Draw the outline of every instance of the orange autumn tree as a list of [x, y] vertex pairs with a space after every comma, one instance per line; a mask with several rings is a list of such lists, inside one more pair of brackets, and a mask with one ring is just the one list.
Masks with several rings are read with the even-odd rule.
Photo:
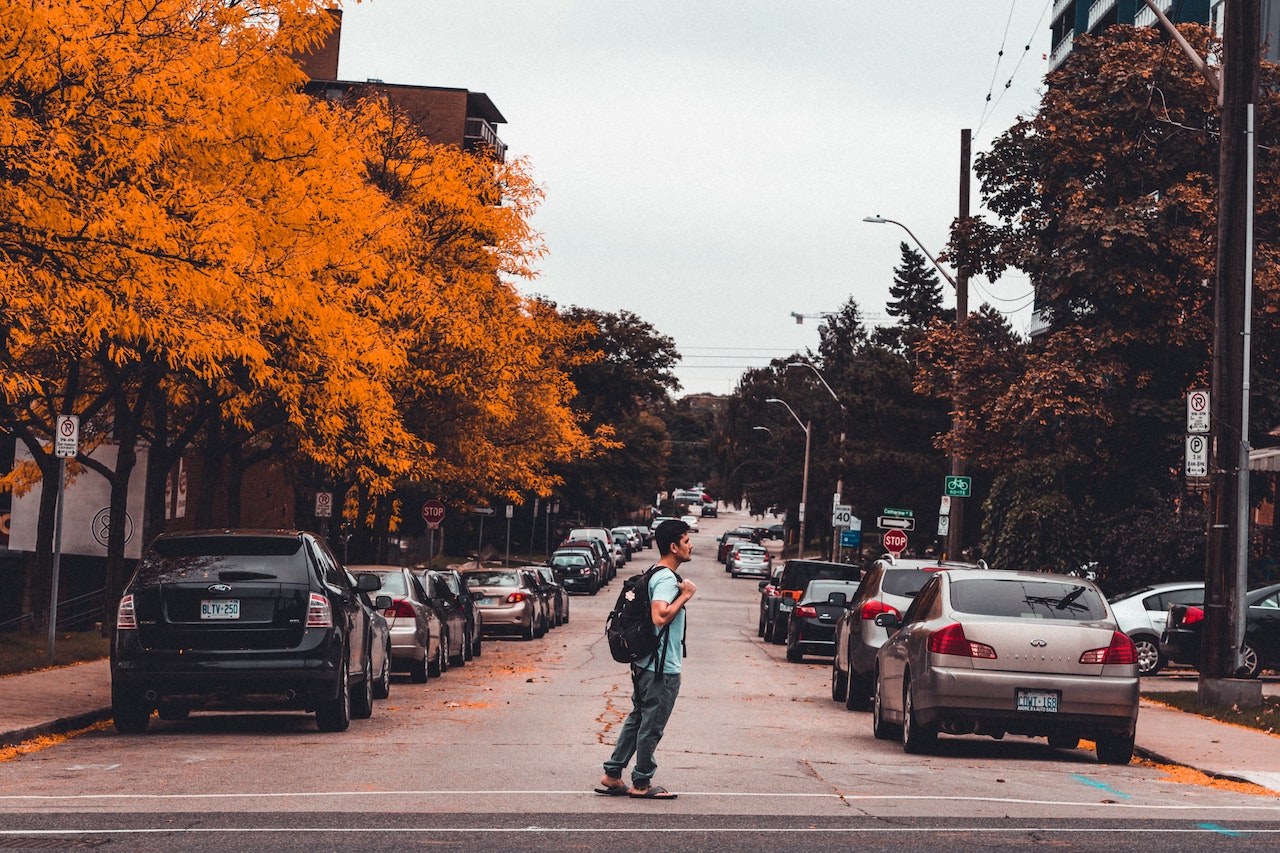
[[[392, 382], [398, 406], [417, 441], [406, 488], [446, 494], [462, 500], [496, 497], [518, 502], [521, 493], [548, 494], [557, 481], [549, 466], [612, 445], [608, 428], [589, 429], [568, 405], [575, 392], [566, 370], [584, 357], [574, 349], [586, 330], [561, 318], [554, 308], [519, 294], [514, 282], [532, 280], [544, 246], [528, 222], [542, 196], [525, 161], [497, 162], [486, 155], [433, 144], [372, 88], [357, 94], [341, 108], [365, 141], [369, 179], [386, 194], [405, 230], [382, 293], [386, 334], [407, 354], [403, 371]], [[359, 490], [356, 545], [378, 541], [395, 520], [392, 497], [366, 488]]]
[[[161, 451], [213, 402], [233, 419], [251, 410], [244, 397], [270, 399], [286, 425], [302, 436], [297, 446], [326, 467], [337, 468], [395, 445], [399, 422], [384, 380], [404, 358], [367, 309], [380, 284], [384, 236], [392, 231], [384, 198], [366, 183], [357, 157], [297, 89], [301, 77], [287, 55], [315, 41], [327, 21], [320, 2], [225, 3], [220, 0], [80, 0], [76, 2], [0, 2], [0, 349], [0, 420], [31, 450], [47, 480], [53, 469], [45, 446], [55, 412], [81, 413], [89, 435], [110, 433], [119, 450], [114, 466], [82, 458], [112, 483], [107, 608], [123, 580], [123, 514], [138, 441], [144, 436]], [[48, 557], [51, 525], [42, 511], [39, 554]], [[280, 29], [279, 18], [311, 23]], [[163, 435], [156, 413], [165, 406]]]

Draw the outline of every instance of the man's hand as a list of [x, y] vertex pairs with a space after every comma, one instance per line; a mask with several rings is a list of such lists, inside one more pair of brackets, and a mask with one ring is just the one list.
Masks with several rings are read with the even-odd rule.
[[690, 580], [682, 580], [679, 585], [680, 593], [688, 597], [692, 597], [696, 591], [696, 585]]

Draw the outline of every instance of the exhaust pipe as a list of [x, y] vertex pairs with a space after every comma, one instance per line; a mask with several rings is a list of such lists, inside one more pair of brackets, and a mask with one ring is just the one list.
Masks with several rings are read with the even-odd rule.
[[154, 690], [149, 690], [144, 693], [145, 698], [149, 701], [155, 701], [158, 696], [157, 692]]
[[292, 689], [287, 689], [284, 694], [286, 699], [291, 701], [296, 698], [296, 691]]

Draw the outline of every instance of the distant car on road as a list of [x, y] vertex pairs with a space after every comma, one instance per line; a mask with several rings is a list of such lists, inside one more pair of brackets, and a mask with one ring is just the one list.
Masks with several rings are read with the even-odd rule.
[[[1245, 597], [1246, 611], [1244, 645], [1242, 649], [1243, 664], [1237, 672], [1239, 678], [1256, 678], [1262, 670], [1280, 669], [1280, 584], [1272, 584], [1248, 592]], [[1184, 604], [1175, 604], [1170, 609], [1168, 621], [1160, 643], [1161, 652], [1172, 662], [1194, 666], [1198, 664], [1202, 628], [1204, 624], [1204, 611], [1202, 607]]]
[[860, 569], [855, 565], [808, 559], [793, 559], [786, 562], [775, 583], [761, 582], [760, 612], [765, 640], [781, 646], [786, 642], [789, 618], [796, 602], [811, 581], [819, 579], [834, 579], [857, 582], [861, 576]]
[[501, 633], [515, 633], [530, 641], [545, 632], [541, 598], [532, 580], [524, 570], [513, 568], [494, 569], [486, 568], [470, 568], [462, 571], [463, 578], [481, 610], [486, 634]]
[[907, 753], [928, 753], [935, 750], [938, 734], [976, 734], [1002, 738], [1006, 733], [1047, 738], [1051, 748], [1075, 749], [1083, 737], [1095, 742], [1099, 762], [1125, 764], [1132, 758], [1139, 700], [1136, 650], [1131, 640], [1118, 628], [1101, 593], [1091, 582], [1074, 576], [1009, 571], [946, 569], [933, 573], [900, 620], [891, 612], [880, 613], [875, 621], [893, 633], [877, 653], [872, 716], [873, 736], [885, 740], [898, 734]]
[[376, 575], [381, 581], [381, 592], [391, 597], [393, 604], [382, 612], [390, 627], [394, 670], [408, 672], [413, 683], [424, 683], [431, 677], [439, 677], [448, 667], [448, 629], [443, 618], [433, 605], [419, 578], [408, 568], [384, 565], [360, 565], [351, 567], [353, 571]]
[[744, 540], [738, 540], [730, 547], [726, 562], [726, 570], [735, 578], [745, 575], [753, 575], [767, 578], [772, 574], [773, 560], [767, 549], [763, 546]]
[[826, 580], [814, 580], [808, 584], [798, 600], [789, 620], [786, 655], [788, 661], [800, 662], [805, 654], [825, 656], [834, 654], [834, 627], [838, 618], [846, 611], [848, 602], [858, 587], [858, 581]]

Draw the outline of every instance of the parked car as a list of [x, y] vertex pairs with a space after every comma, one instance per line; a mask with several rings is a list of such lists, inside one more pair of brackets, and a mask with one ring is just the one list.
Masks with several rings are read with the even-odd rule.
[[582, 591], [594, 596], [598, 591], [601, 584], [597, 559], [589, 550], [575, 549], [557, 549], [551, 556], [549, 564], [567, 591]]
[[786, 562], [776, 583], [761, 582], [760, 614], [762, 622], [762, 635], [767, 641], [780, 645], [786, 642], [790, 614], [801, 594], [811, 581], [819, 579], [834, 579], [857, 582], [860, 578], [859, 567], [850, 564], [804, 559], [793, 559]]
[[464, 616], [466, 627], [466, 636], [470, 638], [470, 647], [468, 653], [469, 658], [481, 657], [482, 652], [483, 618], [480, 610], [458, 571], [451, 569], [447, 570], [437, 570]]
[[836, 621], [846, 610], [848, 602], [858, 587], [858, 581], [826, 580], [816, 580], [809, 583], [797, 602], [790, 616], [786, 645], [787, 661], [800, 662], [805, 654], [827, 656], [834, 654], [834, 628]]
[[299, 709], [315, 713], [318, 729], [328, 732], [347, 730], [351, 718], [371, 715], [375, 676], [372, 663], [373, 625], [359, 595], [378, 590], [377, 577], [348, 573], [319, 537], [300, 531], [217, 531], [169, 533], [156, 538], [142, 557], [118, 604], [110, 657], [112, 709], [116, 729], [124, 734], [145, 732], [153, 709], [167, 719], [181, 719], [196, 709]]
[[880, 613], [875, 620], [893, 633], [877, 653], [871, 727], [876, 738], [887, 739], [900, 732], [904, 751], [923, 754], [933, 750], [939, 733], [986, 735], [1001, 739], [1006, 733], [1047, 738], [1052, 748], [1074, 749], [1083, 737], [1095, 742], [1099, 762], [1126, 764], [1132, 757], [1139, 699], [1136, 649], [1118, 626], [1101, 594], [1091, 581], [1065, 575], [988, 570], [946, 569], [933, 573], [900, 620], [891, 612]]
[[713, 501], [709, 501], [702, 504], [700, 512], [701, 516], [705, 518], [714, 518], [718, 516], [717, 504]]
[[1165, 628], [1170, 607], [1175, 604], [1202, 605], [1204, 596], [1204, 582], [1185, 581], [1148, 585], [1108, 599], [1120, 629], [1134, 641], [1138, 656], [1139, 674], [1144, 677], [1155, 674], [1168, 663], [1160, 651], [1160, 638]]
[[629, 558], [644, 547], [644, 540], [638, 527], [627, 525], [613, 527], [610, 532], [616, 535], [620, 533], [627, 537], [628, 545], [628, 558]]
[[622, 567], [625, 562], [625, 555], [621, 548], [614, 543], [612, 535], [608, 529], [601, 527], [583, 527], [571, 529], [564, 544], [585, 539], [595, 539], [600, 541], [611, 560], [611, 565], [608, 575], [609, 580], [616, 575], [616, 570]]
[[570, 608], [568, 591], [556, 576], [553, 570], [548, 566], [537, 566], [532, 569], [537, 575], [542, 585], [551, 592], [551, 600], [554, 611], [553, 624], [562, 625], [569, 623]]
[[[360, 600], [370, 624], [370, 662], [374, 678], [371, 690], [373, 699], [385, 699], [389, 697], [391, 685], [391, 674], [393, 663], [389, 623], [381, 613], [392, 605], [390, 597], [383, 594], [372, 597], [369, 592], [360, 591], [356, 594]], [[358, 588], [359, 580], [348, 571], [348, 578], [353, 588]]]
[[445, 627], [445, 648], [449, 666], [464, 666], [470, 656], [469, 651], [472, 645], [471, 637], [468, 633], [468, 620], [462, 603], [457, 600], [443, 575], [435, 570], [429, 570], [416, 575], [421, 583], [429, 604], [435, 610]]
[[475, 595], [483, 616], [485, 634], [516, 633], [528, 641], [545, 633], [541, 598], [527, 572], [516, 568], [470, 568], [462, 571], [462, 576], [469, 590]]
[[630, 561], [633, 551], [631, 536], [629, 533], [615, 529], [610, 532], [612, 543], [622, 551], [624, 564]]
[[[1247, 592], [1245, 598], [1246, 612], [1242, 667], [1237, 672], [1237, 677], [1254, 678], [1263, 670], [1280, 669], [1280, 584], [1273, 584]], [[1161, 653], [1171, 662], [1198, 666], [1204, 611], [1202, 607], [1186, 604], [1173, 604], [1170, 609], [1168, 620], [1160, 642]]]
[[691, 532], [699, 532], [699, 517], [691, 514], [681, 515], [680, 520], [684, 522], [689, 527]]
[[723, 533], [717, 539], [718, 545], [717, 560], [725, 564], [732, 541], [739, 540], [756, 543], [760, 541], [754, 537], [754, 528], [740, 526]]
[[735, 578], [745, 575], [754, 575], [768, 578], [772, 573], [773, 564], [772, 557], [764, 546], [756, 544], [746, 540], [736, 540], [730, 548], [726, 561], [726, 570]]
[[607, 584], [616, 574], [616, 569], [611, 550], [605, 547], [603, 541], [593, 538], [576, 540], [567, 540], [557, 549], [558, 551], [581, 550], [585, 549], [591, 553], [599, 570], [602, 585]]
[[448, 629], [442, 616], [433, 605], [417, 576], [408, 568], [385, 565], [360, 565], [352, 567], [353, 571], [375, 575], [381, 580], [381, 591], [391, 597], [393, 604], [382, 612], [390, 627], [394, 670], [408, 673], [413, 683], [425, 683], [429, 677], [438, 677], [448, 669]]
[[655, 515], [651, 521], [650, 526], [650, 531], [651, 537], [655, 534], [658, 527], [662, 522], [673, 519], [672, 517], [659, 515]]
[[944, 568], [979, 568], [972, 564], [901, 558], [886, 555], [874, 562], [864, 575], [857, 592], [852, 598], [848, 610], [837, 620], [834, 639], [835, 647], [832, 670], [831, 689], [833, 701], [843, 701], [849, 710], [864, 710], [869, 709], [872, 696], [876, 653], [888, 638], [889, 630], [875, 623], [875, 617], [882, 613], [892, 612], [900, 618], [932, 574]]

